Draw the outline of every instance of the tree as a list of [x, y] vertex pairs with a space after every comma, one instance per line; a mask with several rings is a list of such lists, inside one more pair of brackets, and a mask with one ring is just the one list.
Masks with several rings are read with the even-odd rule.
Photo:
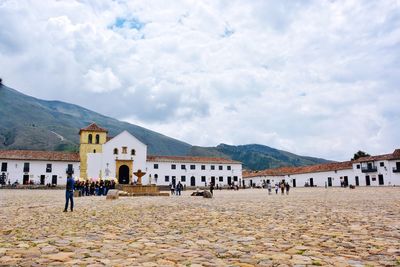
[[350, 160], [356, 160], [363, 157], [367, 157], [371, 156], [369, 154], [365, 152], [360, 150], [359, 152], [358, 150], [358, 152], [354, 154], [353, 158]]

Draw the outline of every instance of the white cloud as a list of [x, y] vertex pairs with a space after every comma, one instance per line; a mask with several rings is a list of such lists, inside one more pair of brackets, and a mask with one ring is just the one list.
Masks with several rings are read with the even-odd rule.
[[[64, 100], [142, 125], [193, 144], [211, 146], [222, 142], [234, 144], [257, 143], [288, 150], [296, 153], [340, 160], [347, 159], [357, 150], [363, 149], [370, 153], [387, 153], [399, 146], [400, 126], [400, 91], [398, 87], [400, 80], [400, 6], [398, 1], [292, 1], [161, 1], [15, 1], [0, 1], [0, 74], [6, 84], [36, 97]], [[96, 100], [88, 103], [87, 98]]]
[[121, 84], [118, 78], [118, 77], [115, 76], [113, 72], [110, 68], [105, 68], [107, 69], [100, 69], [96, 70], [90, 69], [84, 76], [85, 84], [85, 88], [88, 90], [99, 93], [103, 92], [112, 91], [116, 90], [121, 87]]

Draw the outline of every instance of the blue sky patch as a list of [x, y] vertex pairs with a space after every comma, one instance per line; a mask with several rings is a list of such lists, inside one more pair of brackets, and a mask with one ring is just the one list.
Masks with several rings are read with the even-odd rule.
[[139, 31], [145, 26], [145, 23], [141, 22], [139, 19], [135, 18], [128, 19], [126, 18], [118, 17], [115, 21], [115, 22], [113, 26], [119, 28], [126, 28], [135, 29]]

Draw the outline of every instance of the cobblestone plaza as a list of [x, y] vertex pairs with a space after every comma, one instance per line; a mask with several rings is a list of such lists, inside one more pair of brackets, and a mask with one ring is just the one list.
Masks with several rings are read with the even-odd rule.
[[216, 191], [214, 199], [206, 199], [190, 196], [190, 192], [186, 192], [180, 197], [127, 197], [111, 201], [101, 197], [91, 197], [75, 198], [75, 212], [63, 213], [65, 190], [0, 190], [0, 265], [45, 266], [53, 265], [100, 266], [298, 266], [314, 265], [357, 266], [400, 265], [400, 188], [358, 188], [354, 190], [338, 188], [310, 188], [292, 189], [289, 195], [268, 195], [265, 189], [251, 189], [236, 191]]

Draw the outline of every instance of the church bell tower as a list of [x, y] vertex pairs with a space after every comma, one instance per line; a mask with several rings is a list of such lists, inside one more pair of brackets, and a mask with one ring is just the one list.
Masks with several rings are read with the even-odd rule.
[[105, 129], [100, 127], [95, 123], [93, 123], [88, 126], [84, 128], [80, 129], [79, 136], [80, 134], [80, 147], [79, 151], [80, 157], [80, 178], [87, 180], [88, 179], [87, 174], [87, 153], [102, 153], [102, 146], [107, 140], [107, 134], [109, 132]]

